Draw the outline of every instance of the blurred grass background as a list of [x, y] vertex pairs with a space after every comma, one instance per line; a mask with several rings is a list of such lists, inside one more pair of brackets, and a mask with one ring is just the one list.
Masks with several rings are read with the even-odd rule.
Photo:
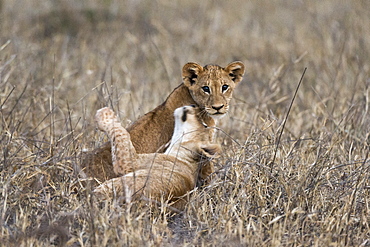
[[[169, 246], [173, 245], [194, 246], [370, 246], [369, 212], [370, 52], [370, 9], [367, 1], [282, 1], [232, 1], [102, 0], [81, 1], [59, 0], [48, 1], [0, 0], [0, 53], [1, 179], [0, 216], [2, 244], [18, 246], [46, 246], [55, 245], [78, 246]], [[209, 187], [194, 190], [191, 202], [183, 214], [171, 215], [166, 208], [151, 209], [141, 205], [96, 204], [91, 196], [91, 190], [77, 173], [81, 152], [98, 146], [107, 138], [96, 130], [93, 119], [96, 109], [109, 105], [119, 114], [125, 126], [162, 102], [181, 81], [181, 68], [186, 62], [213, 63], [224, 66], [235, 60], [245, 62], [247, 73], [235, 92], [230, 112], [220, 123], [217, 141], [223, 144], [225, 153], [217, 164], [216, 179]], [[307, 71], [293, 105], [277, 150], [276, 145], [291, 99], [305, 67]]]

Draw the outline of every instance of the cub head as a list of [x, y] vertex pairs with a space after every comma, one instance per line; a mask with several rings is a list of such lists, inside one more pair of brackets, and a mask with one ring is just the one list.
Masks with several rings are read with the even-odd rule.
[[198, 115], [200, 111], [199, 107], [196, 107], [195, 105], [191, 105], [189, 106], [185, 106], [177, 108], [174, 112], [175, 122], [175, 133], [177, 129], [184, 133], [193, 131], [201, 129], [204, 129], [205, 127], [199, 118]]
[[219, 118], [225, 115], [228, 111], [229, 107], [229, 103], [232, 97], [232, 94], [236, 85], [242, 80], [245, 70], [244, 64], [242, 62], [236, 61], [223, 68], [217, 65], [207, 65], [203, 67], [196, 63], [188, 63], [184, 65], [182, 72], [183, 82], [188, 88], [191, 95], [194, 100], [203, 111], [203, 108], [208, 115], [214, 118]]
[[174, 112], [175, 124], [174, 128], [174, 132], [171, 141], [171, 145], [173, 145], [179, 141], [182, 142], [195, 142], [210, 141], [210, 134], [211, 128], [207, 128], [202, 121], [199, 116], [200, 111], [201, 111], [199, 107], [193, 106], [185, 106], [177, 108]]
[[177, 108], [174, 113], [175, 119], [175, 128], [171, 144], [175, 143], [177, 140], [181, 140], [182, 144], [186, 146], [200, 155], [199, 157], [208, 158], [217, 158], [221, 152], [221, 146], [217, 144], [211, 144], [209, 141], [209, 128], [203, 124], [199, 117], [200, 108], [193, 105], [189, 106], [185, 106]]

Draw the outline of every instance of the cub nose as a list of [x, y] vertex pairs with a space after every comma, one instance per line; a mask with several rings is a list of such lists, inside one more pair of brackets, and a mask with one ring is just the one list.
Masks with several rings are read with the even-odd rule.
[[215, 105], [211, 107], [216, 110], [217, 111], [218, 111], [224, 107], [224, 105]]

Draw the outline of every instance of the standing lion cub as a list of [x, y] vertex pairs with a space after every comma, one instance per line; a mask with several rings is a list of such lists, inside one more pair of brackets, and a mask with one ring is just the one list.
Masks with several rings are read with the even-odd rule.
[[122, 126], [112, 110], [106, 107], [97, 111], [95, 118], [99, 129], [106, 132], [111, 142], [112, 148], [113, 168], [115, 173], [123, 175], [104, 182], [94, 190], [95, 194], [101, 198], [110, 198], [114, 196], [123, 197], [125, 201], [137, 200], [143, 197], [160, 202], [162, 198], [171, 202], [175, 202], [175, 207], [181, 209], [185, 202], [180, 198], [195, 187], [202, 158], [215, 156], [221, 152], [221, 147], [217, 144], [211, 144], [209, 140], [209, 133], [210, 129], [206, 127], [198, 116], [200, 109], [194, 106], [183, 106], [174, 111], [175, 124], [173, 133], [170, 144], [165, 153], [138, 154], [130, 138], [130, 134]]
[[[153, 110], [141, 117], [126, 129], [130, 134], [133, 147], [135, 147], [136, 153], [163, 153], [165, 149], [165, 145], [170, 141], [174, 131], [174, 120], [173, 113], [176, 108], [187, 105], [195, 105], [200, 108], [200, 117], [202, 122], [211, 128], [215, 126], [215, 119], [219, 119], [227, 113], [229, 109], [229, 103], [232, 98], [233, 91], [237, 84], [242, 80], [245, 70], [244, 66], [242, 62], [237, 61], [229, 64], [225, 67], [214, 65], [210, 65], [202, 66], [196, 63], [189, 63], [185, 64], [182, 70], [182, 75], [183, 83], [173, 90], [164, 103], [160, 105]], [[102, 146], [86, 154], [82, 163], [82, 167], [87, 175], [102, 181], [119, 176], [112, 168], [112, 163], [111, 144], [108, 142]], [[213, 166], [210, 164], [202, 167], [200, 174], [199, 180], [205, 180], [213, 171]]]

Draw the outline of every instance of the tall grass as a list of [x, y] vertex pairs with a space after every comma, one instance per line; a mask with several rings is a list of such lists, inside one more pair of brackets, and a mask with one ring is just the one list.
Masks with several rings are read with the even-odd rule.
[[[217, 1], [129, 1], [110, 0], [106, 1], [27, 1], [21, 0], [0, 2], [0, 108], [1, 125], [0, 172], [0, 209], [1, 245], [8, 246], [173, 246], [370, 246], [369, 212], [370, 54], [370, 12], [367, 1]], [[191, 201], [182, 214], [172, 214], [166, 207], [150, 208], [143, 203], [120, 205], [115, 201], [99, 204], [91, 194], [91, 186], [78, 172], [82, 152], [93, 149], [106, 141], [106, 137], [95, 129], [93, 115], [99, 107], [110, 106], [119, 114], [125, 126], [159, 104], [181, 81], [181, 67], [188, 61], [225, 65], [235, 59], [246, 63], [247, 74], [235, 92], [230, 113], [220, 121], [217, 142], [222, 143], [225, 152], [217, 162], [215, 178], [211, 185], [193, 190]], [[307, 70], [287, 118], [288, 108], [303, 71], [307, 66]]]

